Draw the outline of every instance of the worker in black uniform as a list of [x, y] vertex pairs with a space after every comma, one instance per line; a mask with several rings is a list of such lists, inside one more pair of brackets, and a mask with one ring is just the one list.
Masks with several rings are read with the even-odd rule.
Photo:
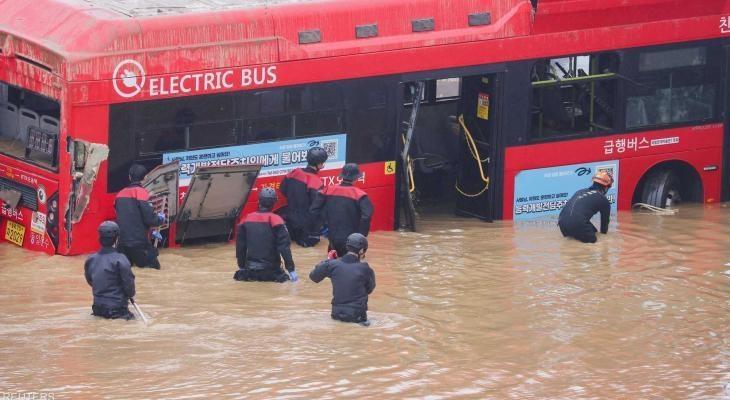
[[374, 272], [367, 262], [362, 262], [368, 247], [368, 240], [363, 234], [354, 233], [348, 236], [346, 243], [347, 253], [338, 259], [329, 259], [318, 264], [310, 273], [310, 279], [317, 284], [327, 277], [331, 279], [333, 291], [332, 308], [331, 317], [336, 320], [359, 323], [366, 326], [370, 324], [367, 317], [368, 303], [368, 297], [373, 291], [376, 285]]
[[315, 216], [322, 215], [328, 227], [329, 250], [336, 250], [339, 257], [347, 253], [346, 246], [346, 240], [351, 233], [359, 233], [366, 237], [369, 233], [371, 220], [373, 213], [373, 206], [366, 193], [361, 189], [353, 186], [353, 182], [362, 176], [357, 164], [349, 163], [344, 166], [340, 175], [342, 181], [340, 185], [329, 186], [320, 191], [310, 210]]
[[[130, 185], [119, 192], [115, 201], [116, 219], [120, 228], [119, 251], [126, 255], [132, 264], [141, 267], [160, 269], [160, 264], [157, 258], [159, 254], [157, 248], [152, 245], [148, 237], [148, 233], [151, 228], [158, 226], [163, 222], [165, 217], [163, 213], [156, 213], [149, 201], [149, 192], [140, 184], [147, 172], [144, 166], [134, 163], [130, 168], [129, 173]], [[154, 232], [153, 235], [159, 235], [159, 232]]]
[[318, 174], [323, 168], [328, 156], [325, 150], [320, 147], [312, 147], [308, 151], [306, 156], [308, 167], [293, 170], [286, 175], [281, 184], [280, 189], [288, 203], [284, 217], [292, 240], [303, 247], [310, 247], [318, 244], [321, 225], [320, 219], [310, 213], [309, 210], [318, 192], [323, 186], [322, 181]]
[[93, 296], [92, 315], [110, 319], [122, 319], [129, 320], [134, 318], [128, 308], [128, 303], [135, 294], [135, 277], [131, 269], [131, 265], [128, 259], [115, 248], [120, 234], [119, 226], [113, 221], [105, 221], [98, 227], [99, 239], [102, 247], [98, 252], [93, 254], [86, 260], [84, 268], [86, 281], [92, 288]]
[[591, 187], [577, 191], [561, 210], [558, 224], [564, 237], [572, 237], [584, 243], [595, 243], [597, 240], [596, 234], [597, 230], [590, 220], [597, 212], [601, 212], [601, 233], [606, 234], [608, 229], [610, 214], [610, 202], [606, 197], [606, 193], [613, 183], [613, 177], [608, 173], [601, 171], [596, 174], [592, 179], [593, 183]]
[[[239, 268], [234, 275], [234, 279], [241, 281], [263, 281], [284, 282], [288, 280], [297, 281], [297, 277], [290, 247], [290, 237], [283, 219], [270, 211], [278, 199], [275, 189], [268, 187], [262, 189], [259, 195], [259, 210], [249, 214], [245, 217], [244, 222], [237, 226], [236, 255]], [[287, 273], [281, 269], [281, 258], [283, 258]]]

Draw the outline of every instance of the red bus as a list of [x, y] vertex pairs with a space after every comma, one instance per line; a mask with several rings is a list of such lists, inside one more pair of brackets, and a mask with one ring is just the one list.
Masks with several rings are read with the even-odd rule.
[[636, 201], [662, 207], [681, 201], [715, 202], [727, 198], [727, 83], [730, 6], [723, 0], [684, 1], [674, 0], [510, 0], [328, 1], [272, 0], [267, 2], [154, 0], [141, 5], [137, 0], [0, 0], [0, 240], [51, 254], [80, 254], [97, 248], [95, 229], [102, 220], [114, 218], [113, 198], [126, 183], [128, 167], [135, 161], [157, 171], [147, 179], [158, 207], [167, 209], [170, 222], [163, 233], [170, 245], [195, 237], [230, 237], [235, 220], [253, 208], [259, 187], [277, 185], [285, 171], [300, 165], [307, 147], [324, 144], [333, 157], [323, 177], [324, 184], [336, 184], [338, 168], [345, 162], [358, 162], [366, 173], [359, 183], [375, 202], [374, 230], [415, 225], [415, 211], [448, 210], [486, 220], [530, 218], [555, 213], [579, 178], [600, 169], [612, 170], [618, 183], [610, 195], [619, 209], [629, 209]]

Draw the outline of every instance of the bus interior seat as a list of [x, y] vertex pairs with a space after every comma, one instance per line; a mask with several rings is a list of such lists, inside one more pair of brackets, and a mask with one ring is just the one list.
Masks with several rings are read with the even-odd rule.
[[13, 139], [18, 136], [18, 129], [19, 119], [18, 108], [13, 104], [4, 102], [0, 102], [0, 136], [4, 136]]
[[58, 135], [60, 130], [60, 123], [58, 119], [46, 115], [42, 115], [40, 119], [40, 128], [44, 130]]
[[22, 141], [22, 143], [27, 143], [28, 133], [28, 128], [31, 126], [40, 127], [40, 116], [35, 112], [29, 109], [21, 107], [19, 111], [19, 129], [16, 138]]

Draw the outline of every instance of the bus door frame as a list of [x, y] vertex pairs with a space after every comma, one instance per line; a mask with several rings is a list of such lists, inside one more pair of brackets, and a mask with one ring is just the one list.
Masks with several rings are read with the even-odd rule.
[[[496, 118], [492, 140], [490, 144], [490, 161], [487, 166], [490, 181], [487, 193], [487, 215], [480, 218], [486, 221], [490, 221], [501, 218], [504, 162], [504, 143], [503, 134], [505, 123], [502, 118], [503, 114], [504, 76], [507, 71], [507, 63], [493, 64], [401, 74], [396, 89], [397, 109], [396, 138], [396, 160], [397, 170], [399, 174], [403, 173], [404, 166], [401, 157], [404, 146], [400, 137], [403, 127], [401, 122], [406, 116], [404, 112], [404, 85], [412, 82], [479, 75], [494, 78], [494, 93], [490, 95], [490, 118]], [[403, 180], [397, 178], [396, 182], [395, 217], [395, 229], [400, 228], [400, 212], [404, 209], [402, 193]]]

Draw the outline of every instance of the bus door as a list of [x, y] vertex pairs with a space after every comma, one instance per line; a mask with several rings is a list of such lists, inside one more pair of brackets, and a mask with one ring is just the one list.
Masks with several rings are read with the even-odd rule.
[[460, 135], [455, 187], [456, 192], [456, 215], [475, 217], [488, 221], [492, 221], [493, 215], [493, 201], [491, 201], [490, 184], [491, 165], [494, 158], [493, 150], [496, 126], [494, 105], [496, 90], [496, 74], [463, 77], [459, 110], [456, 122], [460, 131]]
[[490, 146], [494, 140], [496, 112], [493, 108], [497, 73], [462, 76], [446, 76], [402, 83], [404, 106], [401, 113], [402, 128], [400, 140], [402, 147], [400, 158], [400, 206], [401, 226], [415, 231], [416, 214], [455, 214], [491, 221], [493, 217], [493, 194], [489, 189], [494, 146]]
[[238, 217], [246, 202], [261, 168], [261, 165], [239, 165], [237, 166], [203, 167], [197, 168], [192, 176], [189, 186], [177, 214], [176, 241], [182, 245], [186, 240], [195, 239], [209, 239], [228, 240], [232, 237]]

